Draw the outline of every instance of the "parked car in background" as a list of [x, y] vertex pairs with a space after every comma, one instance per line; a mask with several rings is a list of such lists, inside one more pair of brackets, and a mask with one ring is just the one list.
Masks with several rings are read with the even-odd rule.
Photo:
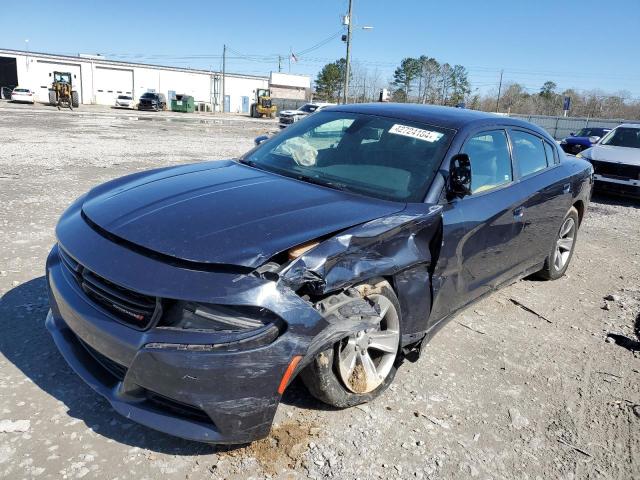
[[568, 268], [591, 193], [592, 168], [587, 161], [565, 155], [547, 132], [524, 121], [471, 110], [421, 105], [377, 103], [327, 108], [267, 139], [236, 161], [212, 161], [140, 172], [100, 185], [76, 200], [62, 216], [56, 228], [57, 242], [47, 258], [46, 273], [50, 304], [46, 325], [62, 355], [81, 378], [129, 419], [173, 435], [209, 443], [242, 443], [266, 437], [285, 389], [298, 373], [313, 396], [340, 409], [370, 401], [387, 390], [404, 359], [416, 360], [431, 337], [460, 310], [523, 276], [535, 273], [547, 280], [559, 279]]
[[622, 124], [611, 131], [602, 138], [599, 143], [576, 155], [589, 161], [593, 165], [594, 171], [595, 188], [616, 194], [628, 195], [640, 197], [640, 124]]
[[36, 95], [32, 90], [25, 88], [15, 87], [11, 94], [11, 102], [22, 102], [35, 104]]
[[135, 102], [132, 96], [128, 95], [119, 95], [116, 100], [115, 103], [115, 107], [120, 108], [135, 108]]
[[596, 143], [607, 133], [611, 131], [611, 128], [593, 127], [580, 129], [577, 133], [571, 133], [569, 137], [564, 138], [560, 143], [561, 148], [567, 153], [574, 154], [574, 155], [590, 147]]
[[279, 117], [279, 124], [280, 128], [284, 128], [306, 117], [315, 112], [327, 107], [336, 104], [328, 103], [317, 103], [307, 103], [295, 110], [285, 110], [280, 112]]
[[146, 92], [140, 97], [138, 105], [138, 110], [152, 110], [154, 111], [165, 110], [167, 105], [165, 95], [161, 93], [150, 92]]

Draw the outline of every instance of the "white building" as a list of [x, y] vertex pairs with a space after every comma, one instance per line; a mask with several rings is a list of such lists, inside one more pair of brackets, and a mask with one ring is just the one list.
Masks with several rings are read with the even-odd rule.
[[[48, 102], [48, 90], [51, 85], [54, 71], [72, 72], [74, 89], [78, 91], [81, 104], [114, 105], [116, 97], [121, 94], [132, 95], [136, 100], [147, 91], [163, 93], [170, 99], [175, 94], [185, 94], [193, 96], [196, 103], [204, 104], [214, 111], [223, 111], [222, 76], [220, 72], [108, 60], [99, 56], [89, 55], [69, 56], [12, 50], [0, 49], [0, 87], [18, 85], [35, 91], [39, 102]], [[248, 113], [257, 88], [268, 88], [269, 80], [268, 76], [260, 76], [226, 73], [224, 93], [224, 112]]]

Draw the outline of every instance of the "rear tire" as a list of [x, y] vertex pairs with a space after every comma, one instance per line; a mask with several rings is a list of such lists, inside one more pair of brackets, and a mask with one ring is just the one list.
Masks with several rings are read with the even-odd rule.
[[50, 105], [55, 106], [57, 105], [56, 93], [55, 92], [50, 90], [48, 93], [49, 101]]
[[543, 268], [538, 272], [537, 276], [546, 280], [555, 280], [561, 278], [565, 273], [571, 261], [576, 244], [579, 226], [579, 215], [576, 207], [571, 207], [562, 222], [545, 263]]
[[[382, 317], [379, 328], [371, 331], [355, 332], [317, 355], [313, 360], [301, 373], [301, 377], [309, 392], [320, 401], [338, 408], [346, 408], [371, 401], [384, 392], [394, 380], [397, 369], [402, 361], [400, 345], [401, 333], [401, 319], [399, 302], [389, 283], [379, 278], [370, 284], [361, 285], [358, 289], [363, 297], [379, 307]], [[360, 346], [368, 343], [367, 347]]]
[[72, 91], [71, 94], [71, 103], [73, 108], [78, 108], [79, 106], [79, 96], [77, 91]]

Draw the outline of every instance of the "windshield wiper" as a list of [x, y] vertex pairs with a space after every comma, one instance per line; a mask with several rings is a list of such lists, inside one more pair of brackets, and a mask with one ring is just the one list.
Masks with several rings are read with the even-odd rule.
[[318, 185], [327, 187], [341, 191], [348, 191], [349, 189], [346, 184], [329, 181], [325, 181], [321, 180], [316, 177], [313, 177], [300, 174], [295, 174], [294, 177], [299, 180]]

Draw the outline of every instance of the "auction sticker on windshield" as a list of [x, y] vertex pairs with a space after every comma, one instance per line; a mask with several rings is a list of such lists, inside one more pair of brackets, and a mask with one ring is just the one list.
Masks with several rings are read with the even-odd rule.
[[433, 143], [439, 140], [443, 137], [443, 133], [417, 128], [399, 124], [395, 124], [389, 129], [389, 133], [405, 136]]

